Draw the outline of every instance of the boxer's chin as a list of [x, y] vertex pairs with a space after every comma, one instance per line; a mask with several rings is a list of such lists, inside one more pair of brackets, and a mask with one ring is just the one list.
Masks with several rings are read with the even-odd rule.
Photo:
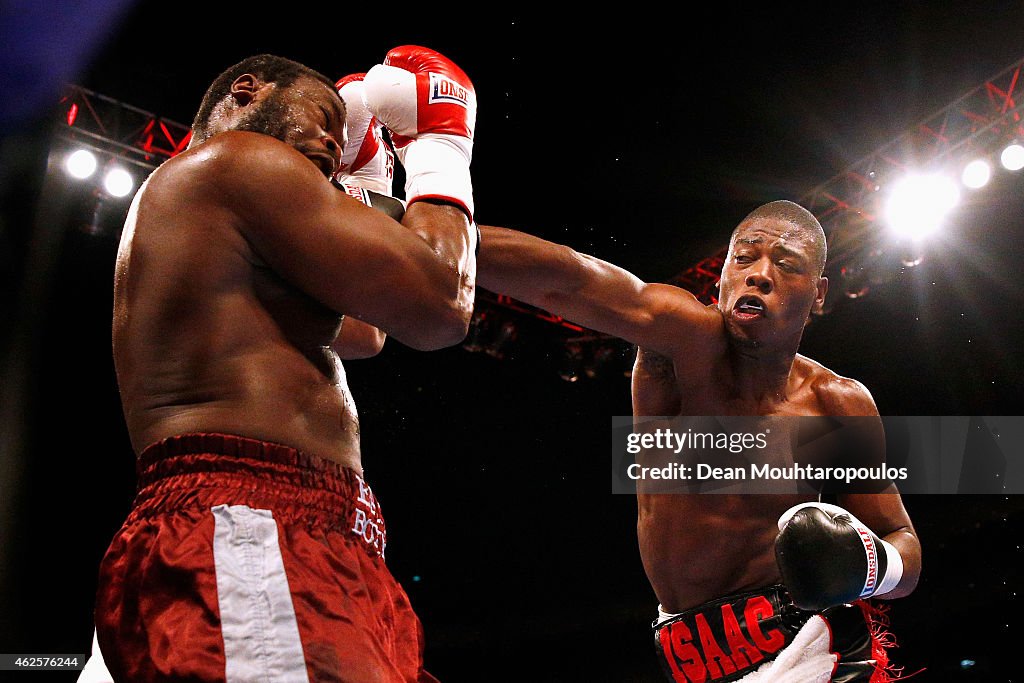
[[728, 334], [733, 345], [740, 348], [755, 349], [763, 347], [766, 340], [768, 330], [763, 329], [759, 326], [746, 325], [740, 324], [731, 319], [727, 319], [726, 328]]

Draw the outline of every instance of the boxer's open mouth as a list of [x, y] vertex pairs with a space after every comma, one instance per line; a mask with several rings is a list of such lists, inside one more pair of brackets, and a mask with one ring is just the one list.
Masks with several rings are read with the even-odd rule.
[[759, 297], [748, 295], [740, 298], [734, 307], [734, 315], [741, 320], [751, 320], [760, 317], [766, 316], [766, 307], [764, 303]]

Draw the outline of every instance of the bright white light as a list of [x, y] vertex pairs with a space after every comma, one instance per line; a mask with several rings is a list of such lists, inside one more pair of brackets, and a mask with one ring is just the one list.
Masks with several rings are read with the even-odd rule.
[[87, 150], [81, 149], [69, 155], [66, 160], [65, 165], [66, 171], [73, 177], [77, 179], [85, 179], [91, 176], [95, 172], [97, 165], [97, 160], [94, 154]]
[[131, 175], [125, 170], [118, 168], [112, 168], [106, 175], [104, 179], [104, 187], [109, 194], [115, 197], [123, 197], [129, 194], [132, 190], [134, 186], [134, 181]]
[[890, 229], [899, 236], [920, 239], [934, 232], [940, 227], [945, 216], [959, 202], [959, 191], [954, 181], [939, 174], [922, 174], [908, 176], [898, 182], [893, 188], [886, 207], [886, 215]]
[[974, 189], [980, 188], [987, 184], [991, 176], [991, 169], [988, 163], [983, 160], [975, 160], [966, 165], [962, 174], [962, 181], [965, 186]]
[[1020, 144], [1014, 143], [1005, 148], [1001, 155], [1001, 162], [1006, 169], [1012, 171], [1017, 171], [1024, 167], [1024, 148]]

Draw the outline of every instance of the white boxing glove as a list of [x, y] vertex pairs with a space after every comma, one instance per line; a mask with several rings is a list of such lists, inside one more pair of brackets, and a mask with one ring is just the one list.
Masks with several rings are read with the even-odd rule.
[[436, 51], [417, 46], [403, 46], [390, 50], [383, 64], [372, 67], [364, 78], [364, 96], [369, 111], [389, 129], [397, 153], [406, 173], [406, 200], [410, 203], [424, 199], [440, 199], [461, 207], [473, 222], [474, 205], [470, 169], [476, 113], [476, 96], [472, 83], [460, 67]]
[[364, 73], [356, 73], [344, 77], [336, 82], [336, 87], [346, 107], [348, 139], [343, 152], [336, 180], [346, 188], [360, 188], [391, 196], [394, 176], [394, 156], [382, 135], [383, 124], [368, 110], [364, 97]]

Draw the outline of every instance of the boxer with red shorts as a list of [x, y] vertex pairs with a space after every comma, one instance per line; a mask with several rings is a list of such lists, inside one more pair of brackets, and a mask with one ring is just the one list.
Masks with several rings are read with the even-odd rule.
[[[80, 680], [150, 681], [342, 681], [348, 683], [405, 683], [434, 680], [423, 671], [423, 633], [407, 597], [384, 563], [385, 525], [376, 500], [362, 476], [358, 418], [341, 360], [375, 355], [388, 333], [409, 347], [428, 351], [463, 340], [473, 307], [476, 245], [470, 165], [476, 102], [471, 81], [453, 62], [426, 47], [406, 46], [393, 50], [361, 80], [358, 96], [340, 95], [333, 81], [296, 62], [270, 55], [251, 57], [223, 72], [209, 88], [196, 116], [190, 148], [155, 171], [132, 202], [121, 240], [115, 272], [113, 352], [128, 431], [139, 460], [139, 490], [132, 511], [102, 560], [96, 608], [97, 647]], [[401, 145], [407, 207], [375, 193], [391, 185], [390, 156], [380, 149], [379, 127], [387, 125]], [[364, 131], [347, 146], [346, 117], [362, 120]], [[377, 199], [399, 209], [377, 212]]]
[[383, 564], [387, 533], [379, 506], [368, 484], [353, 470], [284, 446], [229, 435], [199, 434], [171, 437], [147, 448], [139, 458], [139, 491], [130, 515], [112, 542], [102, 564], [96, 615], [100, 644], [115, 680], [250, 680], [263, 671], [273, 680], [430, 681], [422, 666], [423, 631], [405, 593]]

